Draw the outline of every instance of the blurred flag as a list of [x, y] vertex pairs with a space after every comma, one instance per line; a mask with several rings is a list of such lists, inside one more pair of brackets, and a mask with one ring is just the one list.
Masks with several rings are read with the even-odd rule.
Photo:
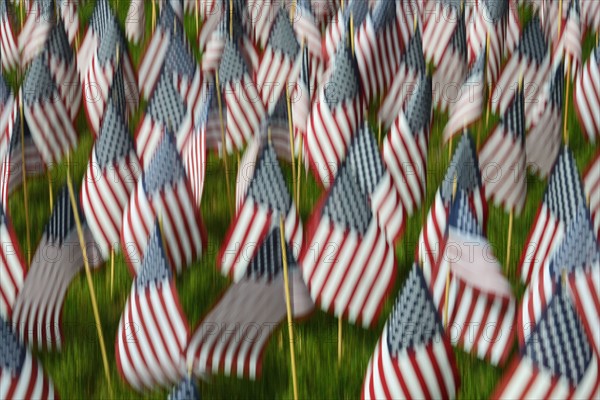
[[18, 103], [13, 94], [11, 89], [6, 82], [4, 76], [0, 73], [0, 160], [8, 151], [15, 123], [18, 117]]
[[57, 21], [55, 0], [32, 0], [29, 5], [27, 16], [22, 29], [19, 34], [18, 39], [19, 51], [21, 55], [21, 62], [22, 66], [26, 66], [41, 52], [50, 32]]
[[[172, 389], [167, 398], [169, 400], [200, 400], [201, 398], [199, 389], [194, 380], [190, 377], [184, 378]], [[192, 2], [185, 2], [186, 6]]]
[[51, 399], [58, 398], [58, 393], [55, 391], [53, 383], [45, 374], [41, 364], [35, 359], [27, 348], [17, 337], [13, 329], [12, 324], [6, 321], [4, 317], [0, 317], [0, 342], [3, 344], [0, 347], [0, 397], [4, 399]]
[[144, 37], [146, 24], [145, 15], [145, 2], [142, 0], [131, 0], [130, 5], [125, 22], [125, 31], [127, 39], [132, 43], [138, 45]]
[[509, 0], [509, 5], [508, 18], [506, 30], [506, 35], [504, 43], [505, 46], [504, 51], [505, 54], [510, 55], [513, 53], [518, 43], [521, 36], [521, 23], [519, 17], [519, 4], [518, 0]]
[[577, 75], [582, 62], [582, 41], [583, 39], [581, 23], [581, 12], [579, 0], [570, 0], [568, 9], [566, 15], [566, 19], [561, 30], [561, 37], [554, 46], [554, 59], [561, 59], [564, 53], [565, 62], [571, 62], [571, 76], [574, 77]]
[[321, 30], [319, 25], [313, 12], [313, 8], [310, 0], [297, 0], [293, 26], [298, 42], [303, 43], [308, 50], [311, 70], [311, 78], [306, 82], [310, 82], [311, 87], [315, 87], [317, 82], [320, 80], [320, 75], [323, 71], [322, 42]]
[[316, 58], [310, 56], [308, 47], [304, 47], [302, 56], [300, 73], [298, 79], [293, 88], [290, 95], [292, 116], [293, 120], [293, 128], [295, 145], [294, 147], [296, 154], [299, 154], [300, 146], [300, 139], [302, 139], [303, 152], [302, 156], [305, 161], [307, 153], [303, 150], [306, 144], [306, 137], [310, 112], [313, 102], [314, 90], [316, 86], [311, 86], [311, 76], [314, 75], [310, 65], [316, 66], [315, 62], [311, 63], [311, 57], [313, 60]]
[[268, 44], [268, 38], [277, 15], [282, 5], [282, 0], [246, 0], [246, 4], [244, 6], [245, 12], [243, 13], [244, 17], [243, 23], [250, 35], [249, 36], [255, 44], [261, 48], [265, 48]]
[[545, 313], [524, 346], [520, 350], [520, 355], [512, 364], [500, 382], [491, 398], [496, 399], [535, 398], [595, 398], [599, 397], [598, 358], [594, 354], [585, 333], [580, 319], [577, 315], [564, 285], [560, 284]]
[[8, 1], [0, 1], [0, 30], [1, 36], [0, 43], [2, 52], [1, 53], [1, 64], [4, 70], [9, 70], [20, 64], [19, 53], [16, 40], [8, 10]]
[[597, 328], [600, 324], [600, 269], [597, 265], [586, 271], [583, 269], [578, 269], [569, 277], [569, 286], [577, 312], [581, 318], [588, 337], [592, 343], [597, 357], [600, 355], [600, 333]]
[[184, 162], [187, 176], [190, 183], [190, 187], [196, 204], [200, 207], [205, 180], [206, 166], [207, 162], [206, 139], [206, 125], [204, 122], [200, 127], [196, 128], [192, 134], [185, 149], [184, 148], [182, 158]]
[[595, 143], [597, 137], [600, 137], [600, 45], [597, 45], [586, 62], [583, 66], [581, 73], [576, 75], [574, 84], [573, 95], [573, 101], [575, 106], [575, 110], [581, 125], [581, 129], [585, 136], [591, 143]]
[[479, 153], [480, 167], [483, 174], [489, 167], [496, 172], [495, 176], [490, 174], [484, 185], [487, 200], [492, 199], [496, 206], [502, 206], [506, 212], [514, 211], [516, 215], [520, 215], [524, 207], [527, 193], [527, 176], [526, 165], [524, 101], [523, 90], [519, 90], [515, 97], [513, 102], [501, 118], [499, 123], [486, 140]]
[[552, 254], [563, 239], [565, 228], [575, 216], [578, 209], [585, 199], [581, 181], [571, 150], [567, 147], [562, 147], [550, 174], [542, 202], [537, 212], [536, 218], [531, 228], [521, 256], [519, 271], [523, 282], [529, 283], [532, 277], [538, 276], [540, 268], [548, 262]]
[[256, 167], [259, 152], [263, 146], [264, 137], [262, 136], [257, 137], [249, 143], [239, 163], [236, 180], [236, 197], [235, 201], [236, 209], [236, 215], [238, 214], [244, 204], [249, 185], [252, 181]]
[[105, 30], [110, 29], [109, 26], [115, 23], [116, 18], [111, 9], [107, 0], [97, 0], [95, 3], [93, 12], [91, 16], [82, 42], [77, 55], [77, 63], [81, 81], [83, 82], [91, 63], [94, 54], [97, 50], [100, 38]]
[[[49, 350], [60, 350], [64, 342], [62, 323], [62, 311], [65, 297], [70, 284], [84, 266], [83, 257], [68, 190], [64, 185], [54, 202], [54, 207], [30, 266], [13, 309], [13, 321], [20, 336], [30, 347]], [[88, 260], [92, 268], [104, 263], [83, 217], [81, 221]]]
[[166, 247], [169, 263], [178, 274], [183, 268], [199, 258], [206, 245], [206, 236], [198, 205], [195, 201], [181, 158], [177, 151], [172, 134], [167, 130], [143, 174], [131, 194], [129, 202], [124, 210], [121, 234], [121, 242], [131, 273], [136, 276], [140, 266], [139, 259], [145, 252], [148, 245], [148, 238], [156, 218], [162, 218]]
[[450, 342], [444, 331], [441, 317], [438, 313], [420, 268], [415, 263], [398, 296], [368, 365], [362, 388], [361, 399], [427, 398], [437, 398], [452, 399], [456, 398], [460, 383], [459, 373]]
[[27, 270], [26, 263], [21, 251], [18, 240], [9, 217], [4, 210], [5, 205], [0, 206], [0, 261], [0, 274], [3, 278], [0, 282], [0, 317], [7, 320], [11, 317], [14, 304], [22, 287]]
[[[369, 5], [368, 0], [348, 0], [345, 8], [340, 8], [337, 12], [337, 16], [327, 21], [329, 25], [327, 27], [324, 34], [323, 45], [323, 52], [328, 68], [331, 68], [331, 64], [341, 44], [343, 48], [345, 42], [350, 40], [350, 25], [352, 19], [353, 29], [356, 36], [352, 39], [356, 39], [357, 33], [361, 30], [369, 12]], [[321, 4], [313, 0], [313, 6], [319, 7]]]
[[287, 161], [291, 161], [291, 152], [289, 128], [289, 117], [285, 92], [276, 103], [274, 108], [268, 117], [260, 134], [262, 137], [263, 135], [262, 141], [267, 141], [270, 133], [270, 139], [278, 158], [283, 159]]
[[451, 43], [452, 37], [460, 22], [459, 21], [464, 18], [461, 14], [461, 8], [459, 0], [434, 0], [425, 2], [425, 18], [423, 30], [423, 48], [425, 57], [427, 61], [439, 65], [444, 51]]
[[432, 119], [432, 86], [431, 77], [423, 76], [414, 92], [409, 98], [405, 108], [395, 120], [390, 131], [383, 142], [383, 160], [401, 197], [401, 201], [408, 215], [412, 215], [420, 206], [425, 197], [427, 172], [427, 158], [429, 138]]
[[600, 151], [589, 164], [583, 177], [583, 183], [588, 205], [594, 225], [594, 229], [597, 234], [598, 239], [600, 242]]
[[600, 2], [588, 0], [581, 2], [581, 16], [583, 17], [583, 21], [582, 26], [592, 31], [596, 32], [600, 32]]
[[60, 8], [60, 15], [66, 31], [68, 39], [68, 43], [72, 46], [75, 41], [75, 39], [79, 32], [79, 15], [78, 10], [79, 0], [55, 0], [59, 2]]
[[140, 392], [173, 385], [181, 380], [186, 374], [185, 353], [189, 337], [189, 326], [180, 304], [171, 265], [169, 265], [165, 243], [159, 227], [159, 221], [153, 220], [142, 262], [135, 277], [120, 320], [115, 346], [115, 356], [118, 370], [123, 379], [136, 390]]

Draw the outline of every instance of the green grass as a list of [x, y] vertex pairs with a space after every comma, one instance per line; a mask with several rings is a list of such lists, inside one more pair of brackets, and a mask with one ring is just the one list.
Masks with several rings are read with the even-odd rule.
[[[337, 361], [337, 319], [318, 310], [306, 321], [295, 324], [296, 360], [300, 398], [358, 398], [368, 361], [379, 337], [395, 296], [412, 265], [416, 243], [421, 225], [422, 213], [418, 212], [407, 221], [405, 234], [396, 247], [398, 273], [393, 294], [387, 301], [382, 315], [375, 328], [370, 331], [343, 323], [343, 357], [340, 365]], [[63, 314], [65, 343], [62, 352], [37, 353], [46, 371], [52, 378], [62, 398], [110, 398], [110, 393], [105, 379], [86, 278], [83, 272], [74, 279], [67, 294]], [[225, 179], [221, 161], [212, 155], [209, 159], [204, 195], [201, 208], [208, 233], [209, 247], [201, 259], [175, 279], [183, 309], [191, 327], [196, 326], [230, 282], [216, 270], [215, 258], [231, 220], [225, 199]], [[255, 382], [215, 375], [209, 382], [199, 382], [203, 398], [292, 398], [292, 392], [287, 329], [283, 324], [274, 334], [267, 347], [263, 362], [263, 376]], [[167, 391], [159, 390], [141, 395], [130, 389], [118, 375], [114, 354], [114, 346], [119, 320], [133, 281], [125, 266], [122, 256], [116, 256], [114, 294], [110, 293], [110, 268], [107, 266], [92, 274], [106, 343], [115, 398], [165, 398]], [[508, 214], [490, 205], [488, 237], [519, 299], [525, 291], [516, 274], [518, 259], [544, 190], [545, 182], [529, 175], [527, 202], [524, 212], [514, 220], [510, 265], [505, 265], [507, 238]], [[455, 352], [462, 381], [459, 398], [488, 398], [504, 371], [479, 360], [457, 349]], [[28, 180], [32, 244], [35, 249], [50, 214], [48, 180], [43, 176]], [[441, 132], [448, 117], [436, 114], [430, 145], [427, 202], [428, 207], [448, 165], [448, 150], [441, 141]], [[570, 102], [568, 112], [569, 144], [575, 155], [580, 172], [591, 159], [595, 150], [583, 138]], [[78, 185], [81, 181], [93, 142], [86, 126], [82, 111], [77, 121], [80, 143], [72, 154], [74, 183]], [[323, 193], [312, 177], [302, 174], [302, 193], [299, 209], [305, 222], [316, 200]], [[12, 219], [24, 252], [26, 251], [23, 193], [21, 188], [11, 196], [9, 203]], [[60, 164], [50, 171], [54, 196], [66, 181], [66, 167]], [[125, 19], [129, 1], [112, 1], [122, 23]], [[489, 125], [472, 131], [474, 135], [479, 131], [482, 143], [498, 117], [492, 116]], [[130, 46], [132, 58], [137, 66], [144, 46]], [[82, 27], [91, 14], [93, 1], [81, 9]], [[186, 16], [186, 31], [191, 39], [195, 30], [195, 19]], [[583, 53], [588, 54], [592, 46], [592, 38], [587, 38]], [[284, 164], [284, 171], [291, 187], [290, 167]], [[148, 5], [146, 13], [149, 26], [151, 13]], [[230, 177], [233, 194], [235, 174]], [[136, 127], [137, 118], [130, 128]], [[517, 350], [514, 342], [513, 356]]]

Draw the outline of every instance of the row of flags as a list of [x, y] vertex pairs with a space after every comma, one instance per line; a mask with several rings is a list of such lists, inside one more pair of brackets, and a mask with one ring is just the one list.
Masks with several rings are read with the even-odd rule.
[[[482, 1], [465, 7], [455, 0], [420, 1], [415, 14], [401, 2], [352, 0], [344, 7], [332, 0], [333, 13], [323, 13], [314, 1], [298, 1], [292, 16], [277, 2], [242, 0], [215, 2], [162, 1], [155, 30], [136, 72], [129, 54], [127, 38], [139, 42], [144, 34], [143, 3], [130, 3], [143, 19], [122, 29], [107, 0], [98, 0], [77, 55], [72, 49], [77, 33], [63, 15], [73, 11], [57, 1], [31, 0], [26, 24], [17, 38], [5, 0], [0, 7], [3, 68], [27, 67], [21, 90], [15, 95], [1, 78], [0, 147], [2, 160], [2, 244], [2, 267], [11, 279], [1, 282], [2, 318], [14, 339], [2, 354], [13, 354], [25, 344], [45, 350], [62, 348], [61, 312], [68, 285], [83, 267], [83, 254], [49, 261], [36, 253], [77, 243], [74, 213], [81, 215], [84, 243], [94, 243], [88, 257], [95, 268], [123, 249], [133, 280], [114, 347], [120, 376], [137, 391], [177, 385], [172, 396], [198, 392], [191, 378], [217, 373], [253, 379], [259, 376], [269, 334], [286, 316], [282, 258], [288, 259], [293, 318], [305, 317], [316, 307], [365, 328], [375, 325], [393, 286], [397, 270], [394, 247], [403, 234], [406, 218], [425, 205], [427, 158], [434, 109], [449, 112], [443, 140], [458, 142], [447, 172], [422, 227], [412, 269], [368, 367], [362, 397], [455, 397], [460, 385], [451, 345], [496, 365], [506, 365], [515, 335], [519, 338], [519, 355], [497, 391], [499, 397], [573, 394], [591, 398], [597, 391], [598, 341], [592, 328], [598, 319], [598, 176], [595, 158], [582, 183], [569, 148], [561, 145], [565, 85], [574, 77], [573, 102], [590, 143], [598, 136], [598, 49], [582, 64], [581, 43], [585, 29], [599, 30], [594, 19], [583, 15], [590, 2], [569, 1], [558, 12], [553, 2], [533, 2], [538, 11], [521, 32], [516, 3]], [[246, 148], [236, 189], [236, 211], [217, 259], [217, 269], [234, 281], [195, 330], [191, 330], [179, 303], [174, 277], [202, 256], [207, 236], [200, 213], [207, 151], [216, 150], [223, 156]], [[74, 122], [88, 87], [95, 87], [98, 101], [82, 103], [95, 142], [74, 211], [65, 187], [57, 196], [49, 222], [28, 269], [15, 238], [6, 207], [9, 194], [19, 185], [20, 167], [36, 175], [63, 159], [78, 145]], [[525, 204], [527, 166], [549, 182], [519, 265], [520, 277], [530, 286], [519, 305], [495, 255], [470, 259], [455, 257], [473, 243], [487, 248], [487, 201], [520, 215]], [[304, 228], [277, 159], [292, 160], [298, 155], [325, 189]], [[197, 10], [205, 21], [196, 39], [204, 54], [199, 65], [183, 28], [183, 13]], [[483, 119], [487, 106], [501, 116], [480, 150], [467, 129]], [[14, 380], [38, 378], [48, 397], [53, 391], [40, 374], [20, 367], [21, 356], [9, 375]], [[481, 175], [492, 162], [518, 171], [491, 183]], [[452, 325], [478, 324], [473, 340], [447, 334]], [[377, 115], [377, 125], [389, 130], [380, 147], [366, 119], [368, 114]], [[459, 81], [462, 95], [453, 102], [438, 89]], [[244, 7], [266, 7], [271, 19], [249, 19]], [[142, 99], [148, 100], [132, 139], [129, 124]], [[243, 329], [252, 322], [264, 330], [258, 337]], [[125, 326], [140, 326], [131, 342]], [[327, 27], [322, 15], [336, 15]], [[406, 330], [409, 324], [422, 325], [417, 332]], [[503, 88], [497, 103], [488, 99]], [[536, 323], [533, 332], [525, 332], [530, 321]], [[378, 100], [373, 114], [366, 111]]]

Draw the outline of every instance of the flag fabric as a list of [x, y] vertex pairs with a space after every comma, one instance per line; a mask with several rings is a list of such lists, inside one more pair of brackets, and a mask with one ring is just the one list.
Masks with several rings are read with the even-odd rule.
[[585, 203], [585, 199], [581, 181], [571, 150], [567, 147], [563, 147], [560, 152], [549, 177], [543, 199], [524, 246], [519, 264], [519, 269], [522, 281], [529, 283], [533, 276], [538, 276], [540, 268], [548, 262], [552, 254], [563, 239], [565, 228], [575, 216], [580, 204]]
[[581, 4], [581, 16], [583, 16], [583, 26], [592, 31], [599, 32], [600, 30], [600, 3], [593, 1], [582, 1]]
[[233, 278], [235, 282], [239, 281], [246, 272], [248, 264], [273, 225], [279, 225], [279, 216], [283, 216], [285, 225], [285, 238], [292, 246], [294, 256], [298, 257], [303, 240], [303, 227], [297, 210], [289, 193], [272, 144], [267, 143], [261, 145], [256, 161], [256, 165], [245, 193], [244, 200], [223, 241], [217, 259], [217, 264], [222, 274]]
[[72, 45], [75, 41], [76, 37], [79, 32], [79, 19], [78, 6], [79, 0], [60, 0], [60, 14], [61, 20], [64, 25], [68, 40], [69, 44]]
[[186, 172], [190, 185], [191, 190], [194, 197], [195, 204], [200, 206], [204, 187], [207, 161], [206, 138], [206, 124], [204, 123], [194, 131], [186, 147], [183, 151], [182, 159], [184, 160]]
[[362, 120], [364, 111], [364, 102], [361, 96], [361, 88], [355, 60], [352, 56], [350, 50], [345, 44], [341, 44], [337, 51], [327, 78], [319, 92], [319, 98], [313, 105], [310, 113], [306, 141], [307, 156], [310, 161], [310, 166], [318, 179], [326, 188], [332, 184], [336, 174], [336, 169], [344, 158], [352, 136]]
[[[511, 105], [502, 117], [499, 123], [486, 140], [479, 153], [480, 167], [482, 172], [488, 176], [484, 186], [487, 199], [493, 201], [495, 205], [503, 207], [506, 212], [513, 212], [517, 215], [520, 215], [525, 205], [527, 190], [525, 135], [524, 97], [522, 89], [516, 95]], [[492, 169], [489, 173], [488, 168]]]
[[[223, 0], [218, 1], [204, 1], [200, 4], [198, 4], [197, 15], [203, 20], [202, 25], [199, 29], [197, 39], [199, 49], [204, 52], [211, 38], [219, 29], [223, 20], [224, 19], [228, 18], [228, 10], [229, 4]], [[186, 2], [186, 8], [190, 2]]]
[[590, 57], [582, 67], [581, 73], [577, 74], [574, 81], [573, 98], [574, 105], [581, 127], [582, 132], [586, 134], [583, 136], [592, 143], [596, 143], [596, 138], [600, 137], [600, 44], [591, 53]]
[[361, 392], [361, 399], [438, 398], [455, 399], [460, 385], [460, 377], [450, 342], [444, 331], [441, 317], [436, 309], [421, 270], [415, 263], [395, 303], [368, 365]]
[[359, 324], [366, 328], [376, 323], [384, 302], [393, 284], [396, 271], [396, 263], [393, 246], [388, 242], [385, 232], [381, 228], [370, 206], [368, 196], [362, 192], [358, 180], [353, 174], [349, 165], [344, 162], [340, 167], [334, 183], [315, 208], [308, 224], [307, 239], [300, 258], [303, 276], [314, 302], [323, 310], [345, 319], [354, 324]]
[[[311, 86], [311, 77], [313, 73], [311, 58], [308, 47], [304, 47], [302, 55], [301, 67], [298, 79], [291, 91], [290, 100], [293, 99], [291, 102], [291, 108], [293, 119], [294, 147], [296, 154], [299, 154], [300, 148], [300, 139], [304, 148], [307, 133], [309, 117], [313, 102], [313, 97], [316, 86]], [[303, 148], [302, 158], [306, 161], [306, 153]]]
[[244, 8], [246, 9], [243, 22], [246, 29], [249, 33], [252, 40], [256, 45], [262, 48], [266, 48], [269, 38], [269, 36], [277, 14], [282, 4], [280, 0], [246, 0], [246, 4]]
[[34, 358], [29, 350], [18, 338], [14, 332], [12, 324], [6, 321], [4, 317], [0, 317], [0, 338], [2, 345], [0, 348], [0, 397], [4, 399], [51, 399], [58, 398], [58, 394], [55, 390], [52, 380], [46, 376], [40, 363]]
[[415, 92], [408, 100], [405, 110], [401, 111], [391, 128], [383, 143], [383, 160], [401, 197], [404, 208], [410, 217], [421, 205], [425, 197], [427, 172], [427, 158], [429, 138], [432, 119], [432, 78], [423, 76]]
[[350, 24], [352, 20], [355, 37], [352, 39], [356, 41], [356, 37], [365, 22], [369, 12], [369, 2], [366, 0], [349, 0], [347, 5], [344, 9], [340, 8], [337, 12], [337, 16], [331, 19], [324, 34], [323, 45], [323, 51], [326, 62], [329, 68], [340, 46], [343, 46], [345, 41], [350, 41]]
[[583, 184], [588, 205], [594, 225], [594, 229], [597, 235], [599, 242], [600, 240], [600, 151], [589, 164], [583, 177]]
[[449, 118], [443, 132], [443, 138], [446, 143], [458, 134], [481, 118], [484, 110], [486, 80], [485, 75], [487, 52], [485, 49], [480, 52], [478, 57], [468, 73], [466, 78], [459, 90], [459, 96], [450, 103], [449, 108]]
[[18, 39], [19, 52], [21, 55], [21, 65], [26, 66], [40, 54], [53, 26], [56, 25], [57, 20], [55, 0], [32, 0], [29, 5], [27, 16], [22, 29], [19, 34]]
[[0, 209], [0, 260], [3, 260], [0, 264], [0, 275], [3, 277], [0, 283], [0, 317], [6, 320], [11, 318], [13, 306], [23, 285], [27, 270], [26, 263], [21, 251], [18, 240], [9, 217], [4, 210], [4, 204]]
[[[219, 373], [253, 380], [261, 375], [263, 355], [269, 338], [286, 315], [286, 306], [284, 292], [282, 253], [279, 223], [274, 223], [269, 227], [270, 231], [262, 242], [252, 244], [258, 247], [240, 274], [240, 279], [228, 288], [220, 299], [198, 325], [191, 338], [187, 350], [187, 364], [192, 366], [193, 373], [199, 377]], [[314, 306], [299, 272], [293, 249], [295, 244], [287, 242], [285, 248], [288, 264], [290, 299], [293, 318], [301, 318], [310, 314]]]
[[249, 186], [252, 181], [256, 167], [259, 153], [261, 149], [264, 138], [261, 136], [256, 138], [251, 142], [248, 145], [239, 163], [236, 180], [236, 191], [235, 195], [236, 215], [239, 213], [244, 203]]
[[146, 23], [145, 18], [145, 5], [143, 0], [132, 0], [128, 11], [125, 23], [125, 31], [127, 39], [134, 44], [139, 44], [144, 36]]
[[518, 0], [509, 0], [509, 6], [507, 26], [506, 29], [505, 46], [504, 50], [505, 54], [510, 55], [513, 53], [518, 43], [521, 36], [521, 25], [519, 17], [519, 5]]
[[[289, 115], [287, 105], [287, 101], [285, 93], [283, 93], [276, 103], [274, 108], [263, 125], [263, 127], [260, 132], [261, 140], [266, 141], [270, 139], [273, 146], [278, 157], [291, 163], [291, 148], [289, 128]], [[292, 131], [292, 137], [294, 140], [294, 131]]]
[[261, 99], [266, 110], [270, 113], [272, 113], [279, 99], [286, 96], [286, 92], [289, 88], [289, 82], [295, 82], [298, 78], [300, 72], [301, 60], [301, 49], [296, 39], [288, 14], [284, 9], [280, 9], [276, 16], [270, 33], [269, 38], [257, 71], [255, 80]]
[[597, 328], [600, 323], [600, 270], [597, 265], [587, 271], [580, 269], [576, 270], [569, 278], [569, 286], [574, 305], [583, 323], [586, 333], [592, 344], [597, 357], [600, 353], [600, 336]]
[[0, 160], [8, 152], [9, 146], [14, 128], [15, 123], [18, 117], [18, 102], [5, 80], [3, 75], [0, 74]]
[[392, 126], [404, 107], [406, 98], [417, 88], [426, 71], [426, 66], [422, 48], [422, 40], [418, 26], [415, 32], [410, 39], [407, 44], [404, 52], [401, 56], [398, 69], [392, 81], [387, 94], [382, 101], [378, 114], [379, 121], [386, 127]]
[[[189, 377], [186, 377], [179, 382], [171, 391], [168, 396], [168, 400], [200, 400], [201, 398], [199, 389], [194, 380]], [[190, 3], [191, 2], [186, 2], [186, 5]]]
[[0, 3], [0, 28], [1, 36], [0, 43], [2, 52], [1, 57], [1, 63], [4, 70], [8, 70], [13, 68], [20, 64], [20, 58], [16, 40], [8, 10], [8, 4], [5, 0]]
[[[218, 104], [219, 105], [216, 93], [216, 86], [209, 83], [207, 88], [204, 106], [207, 107], [206, 114], [206, 119], [203, 124], [205, 129], [207, 149], [214, 150], [221, 154], [222, 148], [221, 116], [225, 117], [226, 113], [226, 107], [222, 104], [221, 114], [220, 116]], [[225, 132], [225, 127], [226, 121], [224, 120], [223, 132]]]
[[555, 58], [560, 58], [564, 52], [565, 61], [571, 63], [571, 76], [576, 77], [582, 62], [582, 42], [583, 38], [581, 26], [581, 12], [579, 0], [571, 0], [566, 15], [566, 20], [561, 31], [561, 36], [558, 42], [555, 46], [554, 55]]
[[532, 171], [542, 177], [547, 177], [551, 170], [554, 162], [560, 151], [562, 141], [564, 96], [564, 90], [565, 80], [562, 62], [554, 70], [550, 75], [550, 79], [546, 83], [538, 103], [536, 105], [536, 120], [531, 127], [529, 134], [526, 137], [526, 152], [528, 165]]
[[[64, 343], [64, 333], [62, 329], [62, 311], [66, 293], [71, 282], [84, 266], [83, 258], [71, 203], [66, 185], [60, 191], [54, 202], [54, 207], [39, 244], [34, 254], [22, 288], [14, 305], [12, 319], [21, 340], [38, 349], [60, 350]], [[92, 268], [101, 265], [103, 261], [83, 216], [81, 220], [84, 240], [89, 263]]]
[[99, 45], [100, 38], [105, 30], [107, 30], [116, 18], [107, 0], [96, 0], [95, 5], [77, 55], [77, 63], [81, 81], [83, 82], [91, 63], [93, 57]]
[[24, 117], [31, 132], [32, 138], [46, 165], [59, 162], [64, 156], [76, 146], [77, 140], [77, 134], [75, 130], [68, 111], [61, 98], [42, 54], [33, 60], [27, 72], [19, 94], [23, 100], [23, 107]]
[[120, 235], [123, 219], [123, 212], [141, 173], [141, 168], [130, 135], [128, 127], [123, 115], [123, 110], [119, 108], [118, 102], [109, 100], [98, 138], [93, 147], [82, 183], [81, 190], [81, 207], [99, 249], [104, 259], [108, 259], [112, 250], [118, 250], [120, 242]]
[[143, 257], [120, 319], [115, 346], [115, 357], [120, 375], [131, 387], [140, 392], [173, 385], [181, 380], [186, 375], [185, 352], [189, 338], [189, 327], [180, 303], [171, 266], [168, 261], [166, 246], [159, 225], [159, 221], [154, 219]]
[[534, 398], [595, 398], [599, 397], [598, 359], [592, 350], [588, 339], [585, 335], [581, 320], [577, 315], [565, 287], [561, 284], [543, 316], [524, 346], [521, 348], [519, 357], [511, 365], [499, 384], [491, 398], [495, 399]]
[[428, 62], [432, 62], [436, 65], [440, 65], [440, 61], [445, 50], [450, 44], [454, 33], [461, 19], [460, 1], [455, 0], [433, 0], [425, 3], [425, 18], [423, 29], [423, 48], [425, 57]]
[[199, 258], [206, 247], [206, 234], [197, 204], [194, 199], [181, 157], [178, 153], [171, 132], [166, 132], [156, 151], [131, 194], [129, 202], [125, 208], [121, 233], [121, 245], [125, 252], [131, 274], [136, 275], [139, 269], [139, 259], [146, 249], [154, 218], [162, 218], [169, 264], [179, 274], [183, 268]]

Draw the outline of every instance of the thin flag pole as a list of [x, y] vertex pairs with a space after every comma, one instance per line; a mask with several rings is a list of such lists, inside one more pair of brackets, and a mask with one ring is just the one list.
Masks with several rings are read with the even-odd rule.
[[229, 177], [225, 136], [224, 120], [223, 115], [221, 93], [218, 68], [215, 72], [215, 82], [217, 98], [218, 105], [219, 111], [219, 118], [221, 134], [222, 148], [222, 152], [225, 171], [226, 179], [226, 185], [227, 199], [229, 206], [230, 214], [233, 215]]
[[[291, 108], [291, 104], [289, 92], [289, 88], [287, 86], [285, 91], [286, 95], [286, 101], [287, 105], [288, 119], [289, 137], [291, 158], [292, 170], [292, 191], [296, 190], [296, 179], [295, 156], [295, 151], [293, 129], [293, 116]], [[293, 193], [295, 198], [295, 193]]]
[[49, 199], [50, 211], [54, 210], [53, 209], [53, 193], [52, 178], [50, 169], [48, 167], [47, 172], [47, 177], [49, 193]]
[[[489, 61], [490, 36], [489, 30], [486, 35], [485, 58], [484, 70], [483, 75], [484, 77], [483, 82], [484, 88], [487, 87], [487, 73]], [[483, 130], [483, 121], [484, 120], [480, 119], [479, 129], [477, 130], [476, 141], [476, 150], [479, 150], [480, 144], [481, 131]], [[489, 120], [489, 100], [486, 103], [486, 127]], [[484, 92], [484, 98], [485, 96], [485, 90]]]
[[114, 257], [115, 259], [114, 249], [111, 248], [110, 259], [111, 263], [110, 276], [110, 290], [111, 298], [113, 297], [114, 277]]
[[341, 315], [338, 319], [338, 342], [337, 340], [338, 348], [337, 347], [338, 355], [338, 365], [342, 364], [341, 363], [342, 353], [343, 348], [342, 347], [342, 319]]
[[199, 0], [196, 0], [195, 13], [196, 34], [197, 36], [199, 32], [199, 9], [200, 5], [199, 4]]
[[354, 32], [354, 23], [353, 12], [351, 12], [350, 17], [350, 41], [352, 54], [354, 57], [355, 53]]
[[71, 204], [75, 220], [81, 249], [85, 268], [86, 276], [92, 304], [92, 307], [96, 324], [97, 332], [99, 339], [105, 374], [108, 384], [111, 398], [114, 398], [106, 350], [96, 297], [92, 279], [90, 269], [84, 237], [76, 200], [73, 187], [70, 170], [70, 155], [67, 155], [67, 182]]
[[25, 212], [26, 237], [28, 260], [28, 265], [32, 264], [31, 263], [31, 247], [30, 224], [28, 204], [28, 192], [26, 171], [25, 152], [25, 144], [24, 123], [25, 125], [23, 106], [22, 92], [19, 98], [20, 120], [21, 150], [21, 168], [23, 187], [24, 204]]
[[156, 7], [155, 0], [151, 0], [152, 8], [152, 15], [151, 26], [152, 32], [154, 32], [156, 24]]
[[295, 358], [294, 343], [293, 328], [289, 281], [288, 266], [285, 237], [284, 232], [284, 220], [282, 215], [280, 215], [280, 239], [282, 255], [284, 279], [287, 317], [288, 327], [290, 342], [290, 352], [292, 372], [292, 376], [294, 400], [298, 400], [298, 393], [296, 369]]
[[380, 119], [378, 122], [378, 145], [381, 146], [382, 134], [382, 124]]
[[509, 221], [507, 237], [506, 262], [505, 260], [505, 262], [507, 270], [508, 270], [510, 262], [511, 248], [512, 235], [513, 227], [513, 215], [514, 213], [512, 208], [509, 214]]

